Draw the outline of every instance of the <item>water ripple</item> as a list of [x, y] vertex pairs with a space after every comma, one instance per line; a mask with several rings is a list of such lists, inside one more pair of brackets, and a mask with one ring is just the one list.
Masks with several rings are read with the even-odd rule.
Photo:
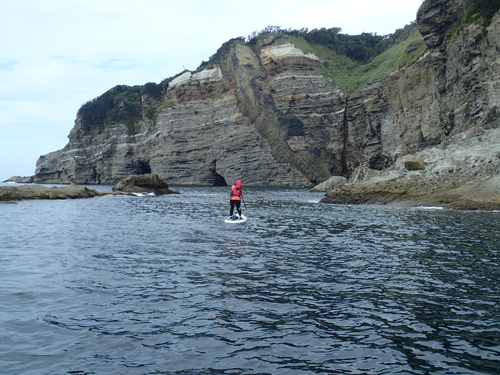
[[102, 373], [111, 374], [316, 374], [491, 374], [500, 372], [500, 286], [498, 213], [460, 212], [379, 207], [320, 205], [314, 195], [299, 189], [246, 189], [247, 207], [243, 207], [250, 220], [243, 226], [227, 226], [222, 221], [228, 208], [224, 188], [185, 188], [183, 195], [155, 197], [104, 197], [90, 200], [22, 202], [0, 206], [1, 235], [0, 344], [0, 365], [10, 374]]

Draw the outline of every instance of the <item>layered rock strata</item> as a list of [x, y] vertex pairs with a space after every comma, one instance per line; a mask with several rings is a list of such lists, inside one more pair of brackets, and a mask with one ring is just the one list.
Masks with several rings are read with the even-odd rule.
[[[347, 184], [333, 187], [321, 201], [328, 203], [351, 204], [363, 204], [370, 203], [445, 207], [459, 209], [479, 209], [496, 210], [500, 209], [500, 128], [487, 130], [479, 128], [467, 131], [451, 137], [447, 142], [423, 149], [414, 155], [407, 155], [398, 159], [392, 167], [383, 171], [375, 171], [360, 165]], [[416, 158], [425, 161], [425, 169], [408, 170], [408, 161]]]
[[[500, 80], [500, 18], [497, 14], [485, 32], [477, 25], [463, 26], [459, 33], [447, 41], [445, 36], [450, 25], [458, 18], [463, 1], [451, 1], [444, 4], [440, 2], [419, 14], [419, 26], [429, 49], [418, 63], [405, 69], [395, 72], [384, 80], [383, 97], [389, 107], [381, 122], [380, 140], [384, 151], [394, 162], [381, 171], [374, 171], [363, 161], [352, 173], [349, 183], [328, 193], [322, 202], [335, 203], [400, 203], [418, 205], [438, 205], [452, 208], [469, 209], [500, 209], [500, 134], [499, 130]], [[426, 170], [410, 171], [403, 164], [413, 154], [423, 161]]]
[[[316, 55], [305, 53], [289, 42], [285, 44], [272, 37], [253, 50], [243, 43], [236, 44], [216, 67], [198, 73], [184, 72], [171, 82], [163, 101], [172, 104], [158, 113], [154, 121], [145, 118], [137, 124], [133, 135], [125, 125], [110, 127], [97, 134], [83, 135], [78, 117], [65, 148], [39, 158], [35, 178], [36, 182], [70, 182], [112, 184], [131, 174], [155, 173], [175, 184], [225, 185], [240, 179], [247, 185], [312, 186], [327, 180], [332, 176], [344, 176], [350, 180], [343, 188], [357, 182], [366, 183], [370, 178], [405, 173], [401, 163], [408, 155], [419, 154], [428, 163], [424, 151], [441, 147], [445, 149], [459, 144], [460, 136], [495, 130], [500, 125], [500, 22], [497, 14], [485, 31], [475, 24], [462, 26], [459, 33], [450, 38], [450, 26], [459, 18], [464, 1], [439, 2], [418, 14], [418, 24], [428, 49], [417, 63], [397, 71], [357, 93], [345, 95], [331, 79], [320, 74], [321, 61]], [[483, 180], [499, 173], [492, 157], [492, 162], [485, 166]], [[464, 183], [459, 173], [450, 172], [448, 176], [456, 176], [457, 183]], [[430, 176], [427, 167], [421, 176]], [[454, 171], [458, 171], [458, 165], [449, 167]], [[150, 103], [144, 98], [144, 107]]]
[[[178, 184], [225, 185], [241, 178], [248, 185], [310, 186], [340, 171], [339, 162], [335, 155], [325, 149], [333, 133], [327, 126], [333, 119], [342, 117], [338, 112], [343, 110], [344, 104], [341, 91], [333, 85], [331, 80], [311, 71], [320, 61], [311, 55], [298, 54], [296, 49], [289, 47], [276, 56], [268, 52], [265, 65], [261, 63], [261, 57], [244, 45], [237, 45], [223, 65], [200, 73], [185, 72], [172, 81], [163, 101], [176, 103], [172, 107], [159, 112], [154, 123], [145, 119], [138, 123], [136, 134], [130, 135], [127, 127], [122, 125], [106, 128], [102, 133], [89, 136], [82, 135], [80, 119], [76, 120], [67, 147], [39, 158], [34, 182], [68, 182], [112, 184], [131, 174], [155, 173]], [[273, 77], [266, 71], [266, 67], [273, 64], [281, 73]], [[294, 89], [294, 83], [301, 86]], [[335, 103], [339, 108], [331, 107]]]

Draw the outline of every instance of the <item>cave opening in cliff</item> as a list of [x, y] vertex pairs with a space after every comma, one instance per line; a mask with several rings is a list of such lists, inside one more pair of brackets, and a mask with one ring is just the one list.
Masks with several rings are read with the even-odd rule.
[[227, 183], [224, 177], [219, 174], [215, 172], [213, 172], [213, 176], [214, 180], [213, 182], [213, 186], [227, 186]]
[[149, 162], [145, 161], [139, 161], [137, 168], [137, 174], [150, 174], [152, 170], [151, 169]]

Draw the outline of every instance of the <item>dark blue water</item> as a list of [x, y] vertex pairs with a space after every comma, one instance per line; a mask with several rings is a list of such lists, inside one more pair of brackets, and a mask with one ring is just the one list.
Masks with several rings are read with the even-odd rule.
[[244, 212], [250, 219], [243, 225], [224, 224], [229, 208], [227, 187], [180, 187], [181, 195], [150, 197], [109, 196], [82, 200], [30, 201], [0, 203], [0, 373], [5, 374], [466, 374], [500, 374], [500, 213], [455, 211], [373, 206], [338, 206], [317, 203], [322, 196], [299, 189], [246, 188]]

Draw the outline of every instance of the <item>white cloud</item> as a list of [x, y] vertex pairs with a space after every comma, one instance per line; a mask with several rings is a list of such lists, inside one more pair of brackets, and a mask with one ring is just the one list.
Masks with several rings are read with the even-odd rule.
[[39, 156], [64, 147], [78, 109], [83, 104], [119, 84], [136, 85], [160, 81], [179, 73], [185, 68], [193, 70], [210, 57], [226, 40], [241, 36], [245, 37], [270, 25], [297, 29], [304, 28], [339, 27], [346, 33], [376, 32], [380, 35], [391, 33], [414, 20], [421, 0], [308, 0], [287, 0], [242, 2], [233, 0], [187, 0], [175, 2], [160, 0], [18, 0], [0, 2], [0, 33], [4, 36], [0, 45], [0, 173], [0, 180], [16, 175], [32, 175]]

